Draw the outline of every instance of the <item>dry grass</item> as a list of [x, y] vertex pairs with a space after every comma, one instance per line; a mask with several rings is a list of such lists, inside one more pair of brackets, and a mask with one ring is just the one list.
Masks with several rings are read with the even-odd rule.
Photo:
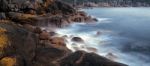
[[16, 62], [16, 58], [10, 57], [5, 57], [1, 59], [0, 62], [0, 66], [15, 66]]

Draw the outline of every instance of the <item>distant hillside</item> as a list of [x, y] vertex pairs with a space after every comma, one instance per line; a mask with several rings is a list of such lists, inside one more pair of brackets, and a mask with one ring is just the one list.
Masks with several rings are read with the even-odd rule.
[[146, 6], [144, 7], [150, 6], [150, 0], [61, 0], [69, 3], [74, 3], [75, 1], [77, 5], [86, 4], [90, 2], [90, 3], [94, 3], [100, 6], [115, 6], [113, 7], [117, 6], [115, 7], [119, 6], [121, 7], [122, 6], [126, 7], [130, 6], [137, 7], [142, 6]]

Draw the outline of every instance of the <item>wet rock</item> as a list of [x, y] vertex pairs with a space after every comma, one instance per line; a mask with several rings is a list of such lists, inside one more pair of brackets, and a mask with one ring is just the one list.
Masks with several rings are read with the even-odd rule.
[[61, 59], [59, 58], [62, 57], [66, 54], [65, 51], [57, 48], [52, 47], [50, 48], [40, 48], [36, 50], [37, 54], [36, 52], [37, 55], [35, 57], [36, 60], [34, 62], [34, 66], [56, 66], [57, 64], [58, 63], [53, 63], [54, 61], [57, 62], [57, 59]]
[[96, 52], [99, 51], [95, 48], [91, 47], [87, 47], [87, 51], [88, 50], [92, 52]]
[[61, 37], [52, 37], [50, 40], [51, 44], [53, 44], [57, 46], [66, 46], [65, 41], [65, 39]]
[[71, 21], [78, 22], [84, 22], [84, 18], [80, 16], [76, 17]]
[[58, 33], [51, 31], [49, 32], [50, 36], [54, 36]]
[[117, 59], [117, 55], [116, 57], [113, 53], [109, 53], [106, 55], [106, 59], [107, 58], [111, 60], [113, 60]]
[[96, 23], [98, 20], [97, 18], [93, 18], [93, 19]]
[[75, 42], [84, 42], [84, 40], [82, 38], [78, 37], [73, 37], [71, 40]]
[[39, 34], [42, 33], [42, 29], [40, 27], [36, 27], [34, 30], [34, 34], [35, 33]]
[[42, 40], [49, 40], [50, 36], [50, 34], [45, 30], [43, 30], [42, 33], [39, 34], [39, 39]]
[[[41, 46], [38, 36], [37, 36], [32, 32], [27, 30], [22, 27], [18, 27], [20, 26], [14, 24], [10, 24], [0, 23], [0, 52], [3, 52], [1, 53], [0, 54], [0, 64], [2, 63], [4, 65], [0, 65], [0, 66], [6, 66], [8, 65], [6, 64], [11, 64], [7, 66], [13, 66], [14, 66], [15, 63], [15, 66], [41, 66], [58, 66], [59, 63], [57, 61], [67, 55], [71, 52], [66, 46], [64, 46], [63, 38], [56, 38], [56, 37], [52, 39], [52, 43], [59, 45], [59, 47], [57, 47], [51, 44], [43, 46]], [[44, 39], [44, 40], [48, 38], [46, 37], [45, 39], [45, 36], [47, 36], [48, 32], [43, 32], [42, 36], [44, 36]], [[7, 60], [7, 56], [9, 61], [10, 62], [4, 61], [3, 62], [3, 57], [4, 59], [6, 58]], [[17, 62], [14, 61], [16, 60]], [[44, 42], [43, 44], [45, 44]]]
[[[13, 24], [9, 23], [10, 24], [0, 23], [0, 27], [2, 27], [2, 28], [7, 30], [9, 32], [5, 33], [7, 39], [9, 40], [5, 41], [7, 42], [7, 44], [4, 48], [2, 52], [3, 52], [3, 54], [0, 58], [2, 58], [6, 56], [16, 56], [16, 55], [22, 58], [27, 66], [31, 66], [29, 65], [32, 64], [32, 58], [34, 57], [35, 53], [35, 51], [34, 53], [36, 46], [37, 42], [37, 38], [39, 38], [34, 35], [36, 34], [34, 34], [29, 31], [29, 32], [23, 28], [18, 26], [18, 25]], [[21, 66], [23, 65], [18, 65]]]
[[100, 35], [102, 33], [99, 31], [97, 31], [96, 35]]
[[33, 32], [35, 27], [29, 24], [24, 24], [23, 27], [32, 32]]
[[65, 35], [61, 37], [65, 38], [69, 38], [68, 37], [67, 35]]
[[63, 66], [127, 66], [127, 65], [119, 63], [109, 60], [108, 59], [93, 53], [87, 53], [82, 51], [78, 51], [74, 53], [73, 53], [61, 60], [60, 65]]
[[48, 6], [47, 12], [49, 12], [53, 14], [58, 14], [62, 13], [63, 14], [67, 14], [65, 15], [75, 13], [76, 10], [71, 6], [67, 4], [62, 2], [63, 1], [56, 1], [58, 0], [55, 1], [51, 4]]

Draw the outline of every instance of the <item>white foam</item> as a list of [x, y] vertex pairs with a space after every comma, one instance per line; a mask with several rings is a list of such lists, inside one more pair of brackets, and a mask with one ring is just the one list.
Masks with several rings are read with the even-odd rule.
[[[73, 52], [79, 50], [83, 50], [88, 52], [92, 52], [88, 50], [87, 51], [87, 47], [92, 47], [97, 49], [97, 52], [96, 53], [100, 55], [105, 56], [109, 53], [113, 53], [117, 58], [113, 61], [115, 61], [127, 64], [130, 66], [149, 66], [150, 63], [147, 63], [142, 60], [137, 58], [136, 56], [128, 54], [123, 53], [116, 47], [118, 46], [114, 47], [112, 46], [111, 45], [110, 41], [114, 39], [115, 38], [121, 38], [119, 37], [115, 37], [108, 34], [114, 34], [115, 36], [114, 32], [107, 30], [101, 30], [101, 29], [93, 31], [87, 32], [76, 32], [77, 29], [79, 29], [81, 28], [76, 25], [80, 25], [78, 22], [78, 24], [74, 24], [71, 26], [67, 28], [61, 29], [57, 29], [56, 32], [62, 35], [63, 37], [63, 35], [67, 35], [69, 37], [67, 38], [66, 38], [68, 42], [67, 43], [67, 47], [73, 51]], [[72, 36], [82, 37], [81, 38], [86, 42], [84, 43], [80, 43], [72, 42], [71, 40]], [[96, 32], [99, 31], [101, 32], [100, 35], [96, 35]], [[105, 45], [108, 45], [106, 44], [110, 45], [110, 46], [105, 47]], [[103, 19], [106, 20], [108, 19]]]

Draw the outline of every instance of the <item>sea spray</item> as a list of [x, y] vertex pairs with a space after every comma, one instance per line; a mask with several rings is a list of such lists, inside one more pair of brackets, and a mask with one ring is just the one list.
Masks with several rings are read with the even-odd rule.
[[[56, 32], [60, 34], [62, 36], [67, 35], [65, 36], [69, 36], [65, 39], [67, 39], [67, 42], [66, 43], [68, 48], [74, 52], [75, 51], [79, 50], [83, 50], [87, 52], [93, 52], [103, 56], [111, 60], [127, 64], [130, 66], [148, 66], [149, 64], [150, 63], [145, 63], [144, 61], [139, 59], [135, 56], [135, 57], [131, 54], [127, 54], [122, 52], [120, 49], [123, 45], [120, 44], [123, 42], [127, 42], [132, 40], [130, 39], [125, 37], [121, 37], [119, 32], [114, 32], [109, 30], [103, 29], [99, 29], [93, 30], [95, 29], [89, 30], [85, 30], [89, 28], [90, 29], [91, 27], [95, 27], [96, 29], [96, 27], [92, 25], [94, 24], [77, 23], [75, 23], [73, 24], [68, 27], [63, 28], [59, 29], [56, 30]], [[84, 43], [79, 43], [71, 41], [71, 39], [74, 37], [81, 37], [84, 41]], [[88, 47], [91, 47], [96, 49], [98, 51], [92, 51], [88, 50]], [[105, 20], [100, 23], [106, 22], [105, 21], [107, 20], [103, 19]], [[85, 31], [79, 31], [83, 29]], [[88, 26], [88, 28], [86, 27], [83, 26]], [[99, 34], [96, 33], [99, 32]], [[144, 63], [144, 65], [142, 64]]]

